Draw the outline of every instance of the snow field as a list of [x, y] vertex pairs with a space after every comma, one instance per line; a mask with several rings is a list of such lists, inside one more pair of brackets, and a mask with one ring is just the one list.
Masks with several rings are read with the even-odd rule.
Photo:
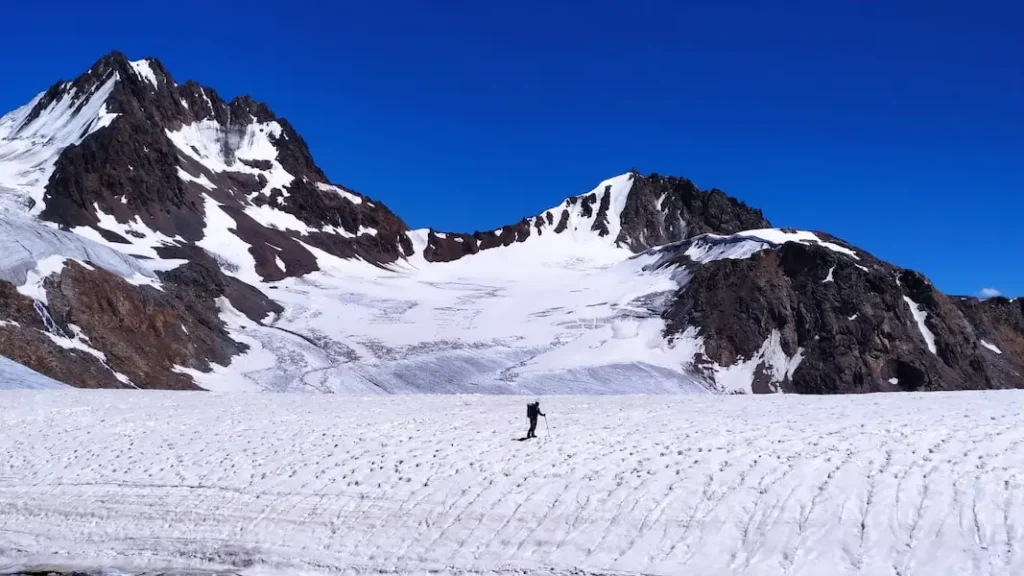
[[235, 568], [247, 573], [570, 575], [625, 574], [867, 575], [1016, 574], [1024, 572], [1024, 505], [1020, 473], [1024, 447], [1024, 393], [1016, 391], [813, 397], [549, 397], [541, 402], [551, 428], [541, 421], [537, 441], [517, 442], [526, 429], [523, 398], [472, 396], [408, 396], [365, 398], [267, 394], [72, 392], [3, 392], [0, 474], [0, 568], [44, 563], [91, 568]]

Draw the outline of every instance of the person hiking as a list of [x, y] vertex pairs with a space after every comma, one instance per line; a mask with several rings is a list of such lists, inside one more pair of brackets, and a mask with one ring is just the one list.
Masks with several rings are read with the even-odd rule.
[[526, 438], [536, 438], [535, 429], [536, 429], [538, 416], [545, 416], [545, 414], [540, 411], [538, 400], [527, 405], [527, 414], [530, 425]]

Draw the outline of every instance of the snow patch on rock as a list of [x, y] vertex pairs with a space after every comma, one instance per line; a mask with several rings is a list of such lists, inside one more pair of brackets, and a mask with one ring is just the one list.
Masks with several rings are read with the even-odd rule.
[[937, 349], [935, 341], [935, 336], [927, 326], [925, 322], [928, 315], [927, 311], [923, 310], [922, 307], [907, 296], [902, 297], [908, 305], [915, 321], [926, 343], [929, 350], [932, 354], [937, 354]]
[[99, 228], [115, 233], [127, 241], [127, 244], [108, 240], [94, 228], [86, 226], [76, 227], [72, 229], [75, 234], [119, 252], [148, 259], [160, 259], [156, 249], [161, 246], [169, 246], [177, 244], [184, 244], [185, 240], [179, 236], [169, 237], [148, 227], [136, 213], [131, 220], [125, 223], [119, 222], [115, 216], [103, 212], [98, 205], [94, 203], [94, 212], [97, 218]]
[[215, 186], [205, 175], [201, 175], [198, 177], [193, 176], [180, 167], [179, 167], [177, 171], [180, 179], [187, 182], [194, 182], [199, 184], [209, 190], [213, 190]]
[[341, 188], [327, 183], [317, 182], [316, 185], [318, 189], [338, 194], [347, 199], [354, 204], [358, 205], [362, 203], [363, 199], [359, 196]]
[[984, 340], [980, 340], [980, 344], [987, 349], [997, 354], [1002, 354], [1002, 351], [996, 346]]
[[838, 244], [821, 240], [817, 235], [812, 232], [806, 231], [785, 231], [781, 229], [760, 229], [740, 232], [735, 235], [741, 236], [757, 238], [776, 245], [780, 245], [789, 242], [793, 242], [805, 244], [817, 244], [835, 252], [843, 254], [859, 260], [855, 251]]
[[156, 74], [151, 66], [151, 62], [147, 59], [143, 59], [141, 60], [128, 62], [135, 73], [140, 78], [150, 84], [155, 88], [159, 88], [159, 86]]
[[[182, 154], [196, 161], [213, 173], [236, 172], [263, 176], [268, 180], [261, 193], [268, 196], [273, 189], [285, 189], [295, 178], [283, 168], [277, 158], [277, 150], [271, 139], [280, 138], [283, 131], [279, 123], [273, 122], [224, 126], [213, 120], [205, 120], [186, 125], [175, 131], [166, 130], [166, 134]], [[248, 165], [241, 160], [265, 161], [270, 163], [270, 169], [265, 170]]]
[[799, 348], [791, 358], [785, 353], [781, 345], [781, 335], [778, 330], [773, 330], [760, 349], [748, 359], [741, 359], [729, 366], [712, 366], [716, 388], [723, 393], [739, 393], [748, 394], [753, 393], [753, 387], [759, 372], [769, 377], [769, 388], [774, 392], [780, 391], [779, 383], [790, 380], [804, 358], [804, 348]]

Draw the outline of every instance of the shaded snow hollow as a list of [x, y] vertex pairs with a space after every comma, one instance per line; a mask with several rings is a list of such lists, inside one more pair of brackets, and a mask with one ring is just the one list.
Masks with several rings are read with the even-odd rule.
[[0, 567], [48, 564], [140, 572], [207, 568], [254, 574], [324, 573], [459, 576], [677, 575], [682, 574], [929, 576], [936, 574], [1008, 575], [1024, 573], [1024, 494], [1018, 485], [1024, 450], [1024, 391], [889, 394], [834, 397], [550, 397], [541, 402], [550, 427], [541, 424], [536, 441], [515, 442], [526, 430], [522, 399], [494, 396], [343, 398], [284, 395], [77, 391], [66, 393], [3, 392], [4, 428], [0, 445], [0, 535]]

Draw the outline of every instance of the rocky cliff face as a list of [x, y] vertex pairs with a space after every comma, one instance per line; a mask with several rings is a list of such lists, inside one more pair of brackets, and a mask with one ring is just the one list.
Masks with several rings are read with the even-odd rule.
[[[441, 391], [514, 390], [519, 376], [575, 387], [584, 376], [594, 385], [581, 391], [629, 390], [622, 382], [635, 377], [645, 390], [672, 390], [674, 379], [720, 392], [826, 393], [1024, 387], [1024, 301], [944, 296], [920, 273], [896, 267], [828, 234], [772, 228], [762, 212], [715, 189], [702, 191], [689, 180], [630, 171], [545, 211], [495, 230], [461, 233], [411, 229], [382, 203], [328, 181], [296, 129], [264, 104], [245, 96], [226, 101], [210, 88], [175, 80], [156, 59], [131, 61], [115, 51], [73, 81], [57, 83], [24, 107], [0, 118], [0, 354], [48, 377], [79, 387], [198, 389], [196, 375], [223, 369], [254, 350], [275, 360], [262, 374], [330, 390], [333, 377], [361, 390], [415, 389], [426, 379]], [[622, 283], [621, 292], [579, 286], [552, 271], [579, 270], [578, 282]], [[566, 292], [566, 299], [538, 310], [505, 295], [541, 301], [548, 291]], [[530, 337], [513, 322], [517, 314], [550, 323]], [[562, 364], [570, 371], [554, 376], [536, 367]], [[224, 315], [237, 311], [246, 322], [229, 325]], [[395, 329], [360, 331], [359, 326], [379, 323]], [[448, 375], [425, 377], [416, 366]], [[439, 290], [426, 296], [416, 293], [424, 285]], [[482, 322], [496, 322], [472, 339]], [[501, 259], [515, 253], [514, 266]]]
[[666, 312], [667, 332], [676, 335], [697, 326], [704, 346], [697, 367], [711, 373], [741, 365], [752, 374], [754, 392], [838, 393], [1006, 388], [1024, 387], [1021, 353], [1012, 350], [1022, 334], [1020, 308], [1005, 301], [983, 301], [945, 296], [919, 273], [893, 266], [824, 233], [814, 234], [821, 242], [788, 241], [780, 244], [763, 244], [736, 257], [727, 257], [694, 265], [692, 243], [669, 247], [659, 265], [684, 264], [691, 272]]

